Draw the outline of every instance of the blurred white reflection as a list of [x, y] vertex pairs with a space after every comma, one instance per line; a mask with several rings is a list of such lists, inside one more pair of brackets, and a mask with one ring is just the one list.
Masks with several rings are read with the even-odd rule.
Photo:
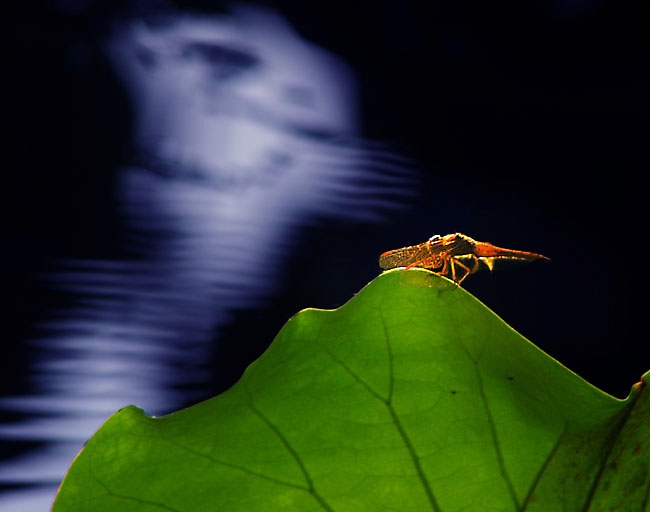
[[[69, 292], [75, 303], [61, 311], [54, 311], [40, 326], [42, 335], [31, 340], [43, 356], [30, 370], [38, 396], [0, 398], [0, 407], [33, 415], [33, 421], [0, 425], [0, 436], [6, 439], [49, 441], [46, 448], [0, 466], [0, 482], [57, 484], [82, 444], [112, 412], [135, 402], [151, 414], [164, 414], [191, 400], [188, 387], [201, 397], [201, 384], [209, 381], [210, 343], [233, 308], [259, 306], [281, 279], [280, 269], [299, 230], [319, 220], [336, 217], [373, 222], [401, 204], [411, 179], [397, 158], [380, 148], [359, 141], [355, 82], [349, 69], [335, 57], [301, 39], [277, 13], [250, 7], [236, 7], [230, 15], [207, 17], [169, 14], [153, 23], [140, 19], [118, 24], [105, 48], [130, 97], [135, 114], [133, 163], [119, 171], [119, 200], [126, 227], [125, 244], [133, 254], [133, 261], [73, 261], [62, 263], [47, 279], [50, 286]], [[38, 509], [25, 498], [19, 510]], [[0, 508], [14, 506], [0, 500]]]

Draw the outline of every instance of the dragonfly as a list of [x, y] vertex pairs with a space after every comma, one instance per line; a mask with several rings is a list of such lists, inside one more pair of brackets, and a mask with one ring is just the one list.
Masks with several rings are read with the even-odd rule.
[[446, 277], [459, 284], [468, 276], [476, 272], [482, 265], [492, 271], [496, 260], [529, 262], [538, 260], [549, 261], [550, 259], [540, 254], [529, 252], [507, 249], [495, 246], [490, 243], [477, 241], [466, 235], [459, 233], [443, 235], [434, 235], [425, 242], [420, 244], [388, 251], [380, 255], [379, 264], [383, 271], [404, 266], [407, 270], [415, 267], [428, 269], [439, 275]]

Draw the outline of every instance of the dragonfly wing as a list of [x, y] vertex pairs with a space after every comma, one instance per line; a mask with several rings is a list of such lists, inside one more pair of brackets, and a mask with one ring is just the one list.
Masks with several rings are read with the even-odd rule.
[[415, 250], [415, 246], [411, 247], [407, 247], [386, 252], [381, 255], [379, 260], [379, 264], [382, 269], [387, 270], [399, 267], [404, 267], [416, 261], [415, 255], [417, 254], [417, 250]]
[[381, 255], [379, 261], [380, 267], [386, 270], [399, 267], [406, 267], [439, 268], [443, 263], [442, 258], [440, 254], [435, 254], [428, 243], [406, 247], [389, 251]]

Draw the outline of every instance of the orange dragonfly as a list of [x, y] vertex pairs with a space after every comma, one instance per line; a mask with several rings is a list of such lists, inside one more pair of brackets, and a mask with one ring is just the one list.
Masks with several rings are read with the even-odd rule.
[[408, 270], [414, 267], [418, 267], [432, 270], [437, 274], [448, 278], [459, 284], [469, 275], [475, 273], [483, 263], [491, 272], [496, 260], [520, 261], [525, 262], [539, 260], [549, 261], [549, 258], [539, 254], [502, 248], [485, 242], [480, 242], [460, 233], [456, 233], [443, 236], [434, 235], [426, 242], [416, 245], [393, 250], [384, 253], [380, 256], [379, 264], [382, 269], [387, 270], [399, 267], [404, 267]]

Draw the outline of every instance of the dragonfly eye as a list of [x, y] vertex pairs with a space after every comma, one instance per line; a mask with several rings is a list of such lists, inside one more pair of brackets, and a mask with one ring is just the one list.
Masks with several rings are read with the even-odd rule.
[[435, 241], [441, 239], [441, 235], [436, 234], [436, 235], [431, 236], [428, 241], [431, 242], [431, 241]]

